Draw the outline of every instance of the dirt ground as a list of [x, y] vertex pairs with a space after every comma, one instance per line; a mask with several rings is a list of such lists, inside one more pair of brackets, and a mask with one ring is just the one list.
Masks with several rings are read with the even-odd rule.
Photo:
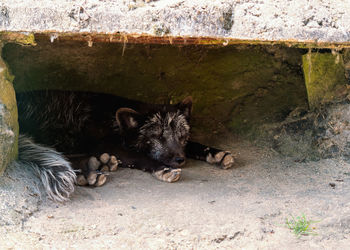
[[[234, 169], [222, 170], [202, 162], [190, 160], [184, 169], [182, 177], [179, 182], [170, 184], [158, 181], [149, 174], [137, 170], [121, 169], [110, 175], [110, 180], [105, 186], [98, 188], [77, 187], [76, 191], [70, 201], [63, 204], [56, 204], [47, 200], [40, 201], [35, 190], [12, 175], [19, 170], [11, 169], [1, 178], [0, 195], [1, 199], [0, 230], [0, 249], [47, 249], [53, 247], [59, 249], [234, 249], [345, 249], [350, 246], [350, 164], [340, 159], [330, 159], [313, 162], [296, 162], [296, 159], [283, 157], [272, 150], [258, 148], [245, 141], [228, 137], [219, 146], [232, 150], [238, 159]], [[312, 226], [317, 235], [296, 237], [285, 225], [285, 219], [303, 214], [309, 219], [316, 221]], [[9, 217], [9, 206], [15, 211], [15, 215]]]

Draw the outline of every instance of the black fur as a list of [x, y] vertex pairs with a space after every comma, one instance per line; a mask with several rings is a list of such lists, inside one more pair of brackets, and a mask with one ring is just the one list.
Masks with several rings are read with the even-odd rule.
[[[125, 166], [141, 169], [154, 173], [158, 179], [169, 180], [169, 171], [163, 169], [176, 169], [184, 165], [186, 160], [185, 148], [189, 157], [204, 160], [211, 163], [222, 164], [226, 154], [217, 154], [223, 151], [207, 147], [198, 143], [188, 142], [190, 134], [190, 128], [189, 124], [192, 107], [192, 101], [190, 97], [175, 105], [167, 105], [147, 104], [106, 94], [97, 94], [85, 92], [55, 91], [34, 91], [30, 92], [17, 94], [20, 128], [21, 133], [29, 134], [39, 143], [51, 146], [69, 156], [80, 154], [89, 155], [98, 155], [107, 152], [121, 156]], [[226, 160], [231, 167], [233, 160], [232, 156], [232, 162]], [[172, 171], [178, 175], [180, 170]], [[132, 164], [126, 164], [131, 160]]]

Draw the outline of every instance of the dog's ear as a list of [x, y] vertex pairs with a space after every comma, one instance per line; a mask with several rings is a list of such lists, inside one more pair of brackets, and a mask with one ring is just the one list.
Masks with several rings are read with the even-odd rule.
[[132, 129], [134, 129], [140, 126], [141, 116], [138, 112], [132, 109], [128, 108], [121, 108], [116, 111], [116, 121], [119, 127], [122, 131], [126, 131]]
[[178, 103], [178, 107], [188, 120], [190, 118], [192, 111], [192, 103], [193, 101], [191, 96], [189, 96], [185, 98], [182, 102]]

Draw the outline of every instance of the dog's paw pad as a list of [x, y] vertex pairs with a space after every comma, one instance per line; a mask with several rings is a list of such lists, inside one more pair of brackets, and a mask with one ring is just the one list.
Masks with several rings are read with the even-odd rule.
[[107, 172], [109, 171], [113, 172], [117, 170], [119, 165], [122, 163], [117, 157], [113, 155], [109, 155], [108, 153], [103, 153], [105, 154], [100, 155], [99, 159], [93, 156], [89, 158], [88, 163], [88, 167], [90, 171], [94, 171], [99, 170], [103, 172]]
[[102, 174], [98, 174], [96, 180], [95, 184], [94, 185], [94, 186], [99, 187], [105, 184], [107, 180], [107, 176], [106, 175], [101, 173]]
[[88, 181], [87, 180], [83, 174], [78, 174], [80, 175], [77, 175], [76, 181], [76, 185], [80, 186], [84, 186], [88, 185]]
[[110, 159], [110, 155], [108, 153], [104, 153], [100, 155], [99, 159], [102, 164], [107, 164], [108, 163]]
[[108, 163], [109, 169], [109, 171], [113, 172], [116, 171], [119, 165], [120, 163], [121, 165], [121, 161], [116, 158], [117, 157], [113, 155], [112, 154]]
[[165, 182], [169, 182], [170, 183], [175, 182], [179, 180], [181, 175], [181, 169], [179, 168], [175, 169], [165, 168], [164, 169], [154, 172], [153, 174], [157, 179]]
[[86, 183], [85, 183], [83, 178], [81, 177], [80, 176], [81, 182], [81, 184], [92, 186], [99, 187], [103, 185], [104, 185], [107, 180], [107, 175], [99, 171], [90, 171], [86, 178], [83, 176], [85, 179]]
[[88, 183], [90, 186], [95, 185], [95, 184], [97, 180], [98, 173], [96, 171], [92, 171], [87, 175], [87, 179], [86, 177]]
[[101, 163], [96, 157], [93, 156], [89, 158], [88, 163], [88, 167], [90, 171], [95, 171], [100, 167]]

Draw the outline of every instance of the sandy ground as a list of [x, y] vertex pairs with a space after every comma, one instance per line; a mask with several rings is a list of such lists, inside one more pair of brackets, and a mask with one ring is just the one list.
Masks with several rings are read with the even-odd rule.
[[[109, 182], [105, 186], [98, 188], [90, 188], [78, 187], [70, 202], [60, 205], [47, 200], [37, 204], [38, 211], [33, 211], [18, 224], [9, 224], [0, 226], [0, 249], [47, 249], [53, 247], [59, 249], [236, 249], [344, 249], [350, 248], [350, 164], [338, 159], [299, 163], [292, 158], [285, 158], [268, 149], [259, 149], [245, 142], [225, 143], [221, 147], [231, 148], [237, 157], [235, 168], [222, 170], [202, 162], [190, 160], [183, 170], [183, 175], [179, 182], [170, 184], [158, 181], [149, 174], [137, 170], [121, 169], [111, 174]], [[296, 237], [285, 225], [286, 218], [305, 214], [307, 218], [316, 221], [312, 226], [317, 235]], [[335, 183], [334, 188], [329, 183]]]

